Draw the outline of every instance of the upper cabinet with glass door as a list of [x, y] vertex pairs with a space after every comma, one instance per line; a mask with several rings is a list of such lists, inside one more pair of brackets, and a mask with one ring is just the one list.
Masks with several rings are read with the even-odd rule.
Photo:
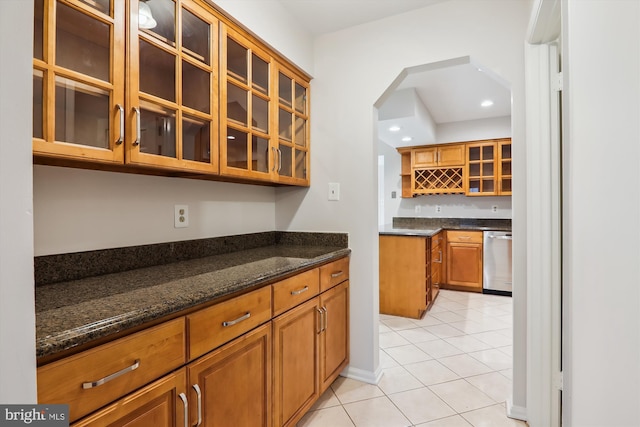
[[305, 186], [310, 185], [309, 166], [310, 162], [309, 139], [309, 101], [308, 97], [309, 85], [308, 80], [283, 67], [278, 68], [278, 145], [276, 149], [277, 157], [277, 164], [275, 168], [278, 175], [277, 182]]
[[126, 162], [131, 164], [214, 173], [218, 173], [217, 144], [218, 99], [217, 50], [218, 20], [198, 3], [190, 0], [131, 0], [130, 7], [128, 58], [127, 117], [131, 124], [128, 129]]
[[273, 86], [271, 79], [271, 57], [254, 43], [227, 25], [222, 25], [221, 78], [221, 103], [220, 107], [221, 125], [220, 152], [220, 171], [222, 175], [272, 181], [274, 174], [274, 151], [271, 133], [273, 132], [271, 91]]
[[123, 1], [109, 0], [34, 0], [33, 116], [33, 152], [37, 156], [87, 160], [109, 163], [122, 163], [125, 157], [123, 148], [125, 115], [124, 103], [125, 89], [124, 63], [125, 41], [124, 37], [125, 5]]

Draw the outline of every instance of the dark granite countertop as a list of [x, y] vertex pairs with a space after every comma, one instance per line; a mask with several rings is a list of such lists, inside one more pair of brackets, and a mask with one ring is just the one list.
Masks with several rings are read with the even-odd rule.
[[403, 228], [399, 227], [394, 227], [393, 225], [387, 224], [379, 227], [379, 234], [382, 235], [412, 236], [421, 237], [431, 237], [444, 229], [442, 228], [412, 228], [408, 226]]
[[394, 217], [392, 224], [387, 224], [379, 228], [379, 234], [384, 235], [394, 235], [430, 237], [443, 230], [497, 231], [512, 231], [511, 219], [486, 219], [464, 218], [433, 218], [421, 217], [417, 218], [405, 217]]
[[166, 264], [45, 285], [36, 286], [36, 352], [38, 358], [49, 356], [170, 315], [196, 306], [270, 283], [288, 275], [349, 255], [349, 248], [334, 246], [273, 244], [266, 246]]

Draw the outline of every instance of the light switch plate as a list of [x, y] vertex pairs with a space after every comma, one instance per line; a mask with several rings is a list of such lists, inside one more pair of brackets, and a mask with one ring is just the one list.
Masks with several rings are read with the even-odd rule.
[[336, 201], [340, 200], [340, 184], [338, 183], [329, 183], [329, 187], [328, 200], [332, 201]]

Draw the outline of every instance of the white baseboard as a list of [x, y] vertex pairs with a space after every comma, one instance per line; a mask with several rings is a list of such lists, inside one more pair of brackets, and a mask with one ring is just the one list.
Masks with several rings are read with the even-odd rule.
[[377, 385], [381, 378], [383, 373], [380, 367], [375, 371], [369, 371], [356, 368], [349, 366], [343, 370], [340, 375], [348, 378], [371, 384]]
[[527, 412], [526, 407], [518, 406], [513, 404], [511, 398], [508, 398], [506, 402], [506, 413], [509, 418], [518, 419], [518, 420], [527, 421]]

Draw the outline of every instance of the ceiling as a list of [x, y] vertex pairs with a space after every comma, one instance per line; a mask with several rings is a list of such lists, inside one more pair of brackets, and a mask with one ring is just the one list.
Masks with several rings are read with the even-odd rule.
[[[385, 120], [379, 122], [379, 136], [382, 140], [395, 147], [420, 144], [434, 138], [432, 126], [439, 124], [509, 116], [511, 112], [511, 96], [508, 84], [497, 75], [471, 58], [467, 57], [405, 69], [382, 97], [389, 96], [396, 90], [414, 88], [417, 95], [428, 111], [434, 123], [428, 123], [416, 115], [395, 120], [404, 132], [388, 132], [389, 123]], [[363, 24], [449, 0], [279, 0], [300, 24], [316, 36]], [[494, 102], [493, 106], [486, 108], [481, 107], [480, 103], [488, 98]], [[400, 138], [409, 134], [413, 140], [403, 142]], [[384, 104], [377, 105], [379, 109], [384, 109]]]

